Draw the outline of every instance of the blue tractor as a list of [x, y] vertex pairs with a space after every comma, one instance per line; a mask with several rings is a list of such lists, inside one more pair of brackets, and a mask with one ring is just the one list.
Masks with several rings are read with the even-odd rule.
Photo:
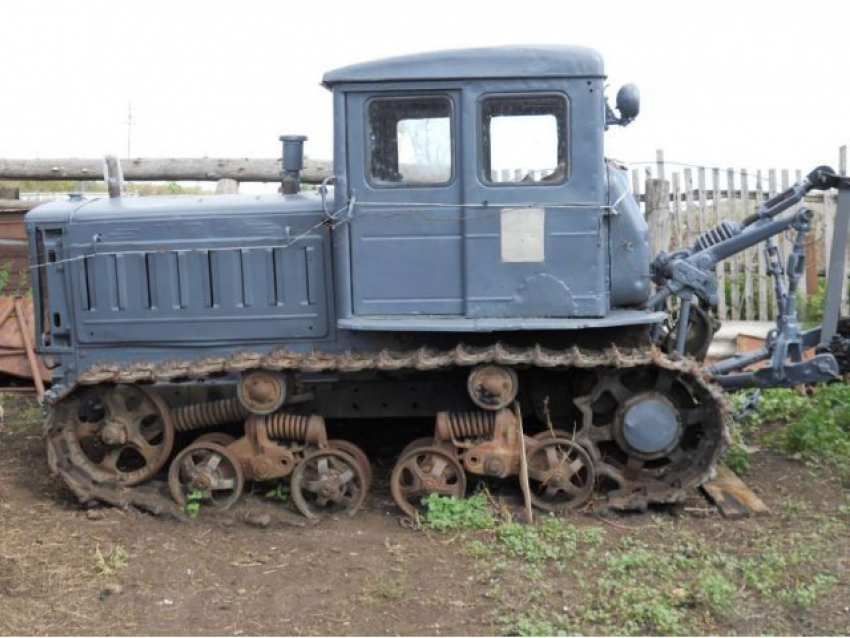
[[[83, 502], [92, 500], [162, 510], [154, 476], [165, 476], [176, 504], [194, 500], [223, 510], [238, 500], [247, 482], [290, 481], [295, 506], [309, 517], [359, 509], [372, 483], [369, 457], [350, 440], [329, 438], [326, 423], [372, 422], [375, 429], [404, 429], [406, 416], [433, 419], [433, 435], [409, 441], [389, 477], [393, 498], [402, 512], [413, 516], [429, 493], [463, 497], [469, 477], [519, 478], [530, 504], [560, 513], [594, 504], [623, 509], [677, 501], [711, 476], [728, 437], [722, 387], [761, 387], [833, 380], [848, 346], [837, 327], [841, 272], [830, 291], [827, 325], [805, 332], [796, 323], [795, 293], [812, 214], [805, 209], [782, 216], [812, 188], [841, 188], [836, 238], [846, 238], [850, 187], [825, 166], [759, 208], [743, 224], [725, 223], [673, 254], [650, 255], [646, 222], [631, 191], [624, 168], [605, 158], [605, 129], [630, 123], [639, 112], [637, 88], [624, 86], [611, 109], [605, 98], [603, 58], [590, 48], [533, 46], [446, 51], [381, 60], [331, 71], [323, 77], [334, 103], [334, 176], [315, 190], [300, 189], [304, 137], [284, 136], [281, 194], [110, 198], [45, 204], [26, 215], [39, 352], [53, 369], [45, 433], [49, 464]], [[701, 362], [714, 331], [715, 266], [721, 259], [763, 242], [779, 303], [778, 324], [763, 350], [705, 366]], [[786, 263], [771, 238], [788, 230], [797, 236]], [[674, 317], [667, 312], [671, 296], [680, 300]], [[832, 254], [843, 263], [845, 239]], [[805, 359], [802, 351], [817, 346], [816, 357]]]

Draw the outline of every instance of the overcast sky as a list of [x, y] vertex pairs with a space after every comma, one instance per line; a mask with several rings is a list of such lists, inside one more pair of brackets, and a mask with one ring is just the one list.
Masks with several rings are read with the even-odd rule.
[[604, 55], [612, 100], [618, 86], [628, 81], [640, 85], [643, 111], [634, 125], [607, 133], [606, 154], [633, 163], [654, 159], [656, 148], [664, 148], [668, 160], [747, 168], [808, 168], [821, 163], [837, 164], [838, 146], [850, 142], [850, 2], [662, 1], [438, 0], [244, 1], [114, 0], [6, 0], [1, 4], [5, 20], [1, 44], [3, 97], [0, 102], [0, 157], [94, 157], [109, 153], [127, 156], [127, 103], [133, 106], [132, 156], [221, 156], [270, 157], [279, 154], [278, 134], [303, 133], [310, 137], [306, 152], [313, 158], [330, 159], [332, 150], [331, 95], [318, 84], [325, 70], [370, 59], [436, 49], [506, 44], [580, 44], [598, 49]]

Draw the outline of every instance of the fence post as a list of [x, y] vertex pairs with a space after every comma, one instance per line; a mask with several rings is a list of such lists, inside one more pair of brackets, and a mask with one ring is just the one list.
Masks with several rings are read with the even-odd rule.
[[216, 188], [216, 194], [234, 194], [238, 193], [239, 186], [239, 182], [230, 178], [222, 178], [217, 181]]
[[649, 239], [650, 255], [653, 259], [661, 251], [669, 251], [671, 242], [671, 215], [669, 207], [669, 183], [665, 180], [661, 179], [647, 178], [645, 186], [645, 215], [649, 230]]
[[659, 149], [656, 153], [657, 178], [660, 180], [665, 180], [665, 168], [664, 155], [663, 150]]

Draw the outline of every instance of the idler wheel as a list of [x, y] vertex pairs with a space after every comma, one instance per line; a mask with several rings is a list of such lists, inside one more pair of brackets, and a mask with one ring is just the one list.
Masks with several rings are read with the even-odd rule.
[[330, 515], [343, 513], [352, 515], [361, 508], [367, 494], [368, 484], [366, 475], [354, 457], [339, 449], [322, 449], [309, 454], [296, 466], [291, 479], [291, 491], [293, 500], [299, 511], [307, 517], [315, 520]]
[[542, 510], [553, 512], [563, 512], [576, 509], [587, 503], [594, 490], [595, 474], [590, 456], [579, 444], [565, 438], [553, 438], [549, 437], [529, 448], [526, 453], [532, 505]]
[[169, 469], [168, 481], [170, 494], [180, 506], [185, 506], [187, 502], [199, 502], [202, 509], [206, 507], [218, 510], [225, 510], [232, 506], [241, 496], [244, 486], [244, 477], [238, 459], [222, 446], [209, 442], [196, 442], [185, 449], [175, 458]]
[[466, 489], [466, 477], [462, 466], [455, 456], [445, 449], [431, 446], [412, 449], [399, 458], [391, 477], [391, 493], [396, 504], [406, 515], [413, 517], [425, 510], [421, 500], [429, 494], [433, 493], [460, 498], [464, 497]]
[[152, 390], [130, 385], [116, 385], [85, 389], [63, 401], [58, 410], [57, 420], [61, 425], [62, 436], [67, 444], [67, 452], [73, 464], [83, 469], [94, 483], [116, 483], [127, 486], [135, 485], [149, 479], [165, 464], [171, 453], [174, 440], [174, 429], [170, 411], [166, 403]]
[[467, 387], [470, 398], [477, 406], [485, 410], [497, 411], [506, 407], [512, 403], [517, 396], [518, 388], [518, 380], [516, 372], [510, 368], [502, 366], [488, 364], [475, 367], [469, 374]]
[[261, 415], [272, 414], [281, 408], [285, 402], [288, 390], [285, 376], [278, 371], [257, 369], [249, 371], [242, 374], [237, 385], [237, 395], [240, 402], [245, 409], [254, 414]]

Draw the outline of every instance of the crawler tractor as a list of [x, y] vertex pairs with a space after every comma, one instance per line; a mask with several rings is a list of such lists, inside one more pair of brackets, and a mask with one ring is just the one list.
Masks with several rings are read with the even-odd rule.
[[[638, 89], [626, 84], [612, 109], [606, 101], [602, 58], [590, 49], [560, 46], [471, 49], [392, 58], [329, 71], [322, 81], [334, 98], [334, 174], [316, 190], [301, 190], [304, 137], [284, 136], [281, 194], [97, 199], [45, 204], [26, 215], [33, 291], [35, 347], [50, 370], [45, 435], [49, 465], [81, 500], [162, 509], [165, 498], [142, 484], [165, 474], [174, 501], [224, 509], [237, 501], [248, 483], [289, 481], [295, 506], [309, 518], [360, 509], [372, 483], [369, 457], [349, 439], [330, 439], [326, 423], [373, 422], [373, 429], [404, 429], [406, 417], [433, 419], [433, 434], [410, 441], [393, 468], [389, 486], [400, 511], [413, 516], [429, 493], [463, 497], [470, 477], [515, 478], [525, 485], [528, 500], [541, 511], [566, 512], [593, 504], [626, 509], [679, 500], [711, 476], [728, 439], [723, 388], [786, 386], [835, 380], [849, 347], [838, 320], [850, 203], [850, 184], [825, 166], [756, 209], [742, 224], [726, 222], [675, 252], [650, 255], [647, 225], [621, 166], [605, 159], [605, 129], [633, 122], [639, 111]], [[715, 331], [716, 263], [757, 244], [762, 245], [773, 280], [778, 320], [763, 349], [706, 365], [701, 360]], [[811, 189], [840, 189], [825, 324], [811, 331], [799, 327], [795, 303], [813, 213], [795, 207]], [[773, 238], [786, 231], [795, 237], [791, 254], [782, 256]]]

